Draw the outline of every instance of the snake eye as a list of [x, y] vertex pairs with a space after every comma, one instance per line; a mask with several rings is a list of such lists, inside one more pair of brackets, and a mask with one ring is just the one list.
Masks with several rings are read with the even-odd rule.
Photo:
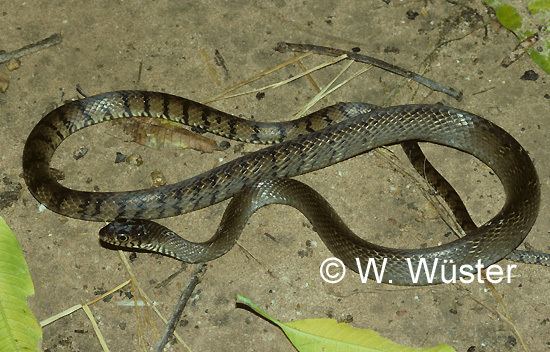
[[127, 234], [122, 233], [118, 233], [116, 237], [119, 242], [124, 242], [128, 241], [129, 238]]

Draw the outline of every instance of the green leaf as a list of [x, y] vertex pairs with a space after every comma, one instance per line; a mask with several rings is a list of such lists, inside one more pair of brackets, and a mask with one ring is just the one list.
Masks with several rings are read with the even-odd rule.
[[547, 50], [547, 54], [546, 55], [538, 52], [537, 51], [533, 49], [529, 51], [530, 56], [534, 62], [538, 65], [548, 74], [550, 74], [550, 50]]
[[516, 9], [512, 5], [506, 4], [502, 4], [496, 7], [495, 10], [497, 18], [502, 25], [509, 30], [515, 32], [521, 28], [522, 23], [522, 19], [520, 15]]
[[511, 31], [522, 41], [534, 34], [537, 33], [539, 40], [532, 48], [526, 49], [531, 59], [547, 73], [550, 74], [550, 29], [547, 27], [550, 22], [550, 0], [530, 0], [527, 4], [527, 8], [521, 7], [519, 11], [511, 5], [502, 0], [484, 0], [484, 3], [495, 11], [498, 21], [506, 28]]
[[442, 344], [429, 348], [413, 348], [397, 344], [388, 339], [382, 337], [376, 332], [372, 330], [355, 328], [345, 323], [339, 323], [332, 319], [323, 318], [317, 319], [308, 319], [286, 323], [283, 323], [271, 317], [267, 312], [263, 310], [246, 297], [238, 295], [237, 302], [245, 304], [267, 320], [280, 327], [298, 351], [303, 352], [325, 351], [354, 352], [457, 352], [453, 348], [446, 344]]
[[38, 351], [42, 333], [38, 323], [27, 304], [27, 297], [34, 294], [34, 289], [30, 274], [20, 246], [15, 236], [1, 216], [0, 219], [0, 351]]
[[530, 13], [533, 14], [548, 12], [550, 11], [550, 1], [548, 0], [530, 0], [527, 6]]

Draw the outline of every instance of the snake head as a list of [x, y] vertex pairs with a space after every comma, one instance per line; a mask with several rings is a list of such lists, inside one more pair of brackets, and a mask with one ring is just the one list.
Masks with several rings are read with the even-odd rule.
[[99, 240], [104, 243], [118, 247], [127, 248], [134, 248], [143, 249], [146, 242], [146, 238], [149, 236], [149, 232], [146, 220], [117, 219], [100, 229], [99, 234]]

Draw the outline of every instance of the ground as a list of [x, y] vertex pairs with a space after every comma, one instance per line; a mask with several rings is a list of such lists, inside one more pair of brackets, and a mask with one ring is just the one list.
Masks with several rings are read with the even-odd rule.
[[[130, 278], [117, 253], [98, 246], [97, 231], [103, 224], [70, 219], [40, 208], [25, 186], [21, 168], [21, 155], [27, 135], [43, 114], [77, 96], [77, 83], [88, 94], [123, 89], [160, 90], [203, 102], [229, 86], [292, 57], [272, 50], [279, 41], [320, 44], [346, 49], [357, 47], [363, 52], [420, 73], [465, 92], [460, 102], [379, 69], [372, 69], [317, 104], [314, 109], [340, 101], [362, 101], [382, 105], [441, 102], [484, 116], [507, 130], [528, 150], [537, 167], [542, 187], [541, 213], [526, 242], [540, 250], [550, 250], [548, 208], [549, 181], [548, 114], [549, 94], [548, 77], [525, 56], [506, 69], [499, 64], [517, 44], [515, 36], [498, 26], [481, 2], [452, 1], [307, 1], [281, 0], [270, 2], [187, 1], [5, 2], [0, 11], [0, 48], [8, 52], [59, 31], [63, 37], [63, 43], [22, 58], [20, 68], [9, 73], [10, 86], [0, 97], [2, 215], [18, 236], [32, 275], [36, 291], [29, 304], [40, 321], [77, 304], [85, 303]], [[325, 284], [319, 276], [319, 264], [330, 254], [301, 213], [279, 205], [262, 210], [252, 218], [236, 248], [210, 264], [176, 330], [192, 351], [288, 351], [293, 349], [279, 329], [248, 311], [234, 306], [236, 293], [246, 295], [282, 321], [328, 316], [362, 328], [370, 328], [399, 343], [424, 347], [446, 342], [460, 351], [550, 351], [550, 278], [547, 268], [520, 264], [510, 284], [498, 284], [495, 291], [483, 284], [458, 284], [411, 288], [360, 282], [358, 275], [350, 273], [340, 284]], [[387, 161], [387, 153], [370, 153], [299, 178], [323, 194], [354, 230], [376, 243], [409, 248], [451, 240], [442, 234], [450, 232], [415, 184]], [[55, 155], [54, 167], [64, 171], [66, 185], [79, 189], [122, 190], [150, 187], [150, 172], [160, 169], [171, 184], [257, 148], [233, 142], [229, 150], [206, 154], [190, 151], [154, 150], [132, 143], [117, 125], [102, 124], [71, 137]], [[164, 331], [159, 319], [148, 309], [133, 307], [136, 291], [129, 286], [90, 307], [111, 351], [148, 350]], [[501, 185], [489, 169], [470, 157], [441, 147], [428, 148], [429, 155], [456, 187], [476, 220], [487, 221], [505, 202]], [[317, 93], [310, 81], [303, 79], [265, 93], [263, 100], [251, 95], [211, 103], [215, 107], [244, 117], [270, 121], [287, 119]], [[164, 286], [156, 286], [181, 268], [179, 261], [140, 252], [130, 263], [138, 281], [164, 315], [168, 316], [194, 268], [190, 266]], [[81, 309], [44, 327], [44, 351], [95, 351], [102, 350], [91, 324]], [[197, 212], [163, 221], [191, 240], [205, 239], [215, 232], [226, 202]], [[300, 73], [303, 69], [294, 64], [252, 86], [257, 87]], [[116, 152], [142, 155], [143, 166], [114, 163]], [[323, 87], [341, 69], [342, 65], [314, 73], [313, 78]], [[327, 60], [325, 56], [304, 59], [307, 68]], [[398, 148], [392, 146], [401, 169], [409, 167]], [[520, 79], [530, 69], [541, 76], [535, 81]], [[76, 161], [73, 153], [83, 146], [90, 152]], [[180, 342], [169, 348], [187, 351]]]

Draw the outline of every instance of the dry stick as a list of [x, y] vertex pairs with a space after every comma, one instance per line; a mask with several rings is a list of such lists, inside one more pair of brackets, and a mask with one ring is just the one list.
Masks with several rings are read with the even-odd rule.
[[[315, 80], [311, 74], [309, 74], [305, 77], [308, 81], [313, 87], [316, 92], [320, 92], [321, 88], [320, 87]], [[303, 60], [298, 60], [296, 63], [302, 71], [306, 71], [308, 70], [307, 68], [302, 61]], [[297, 57], [299, 56], [295, 53], [294, 56]]]
[[[357, 77], [371, 69], [373, 67], [370, 65], [360, 69], [351, 76], [343, 81], [333, 86], [334, 80], [328, 85], [324, 88], [322, 92], [318, 93], [315, 97], [310, 100], [302, 110], [295, 114], [296, 117], [300, 117], [305, 114], [308, 110], [320, 100], [329, 95], [333, 92], [340, 88], [347, 83]], [[339, 74], [335, 79], [341, 75]]]
[[324, 87], [306, 104], [296, 113], [294, 115], [297, 117], [301, 117], [314, 105], [320, 100], [330, 93], [326, 92], [331, 88], [334, 83], [344, 72], [348, 70], [353, 63], [353, 61], [349, 61], [340, 71], [337, 75], [335, 75], [331, 81]]
[[187, 265], [185, 262], [178, 270], [170, 275], [165, 279], [156, 285], [155, 286], [156, 289], [158, 289], [168, 285], [171, 281], [184, 271], [186, 270], [187, 266]]
[[[133, 271], [123, 251], [119, 250], [118, 249], [118, 253], [121, 260], [127, 271], [131, 281], [134, 286], [139, 294], [144, 298], [144, 300], [149, 306], [165, 324], [169, 323], [152, 302], [153, 302], [147, 294], [142, 288]], [[174, 335], [179, 342], [189, 351], [192, 351], [189, 347], [181, 337], [176, 333]]]
[[384, 147], [374, 151], [377, 156], [381, 157], [399, 173], [406, 178], [412, 181], [421, 192], [425, 199], [434, 207], [441, 219], [454, 234], [459, 238], [465, 235], [464, 231], [461, 228], [445, 200], [437, 192], [434, 195], [430, 190], [434, 189], [428, 184], [426, 184], [425, 179], [418, 174], [408, 172], [402, 165], [399, 158], [390, 150]]
[[173, 314], [168, 323], [166, 327], [164, 335], [158, 344], [156, 351], [158, 352], [162, 352], [168, 341], [172, 336], [176, 327], [176, 325], [179, 321], [185, 307], [195, 288], [199, 283], [201, 278], [204, 274], [206, 270], [207, 265], [204, 263], [200, 263], [196, 268], [185, 290], [181, 294]]
[[334, 59], [310, 69], [306, 71], [301, 74], [288, 78], [288, 79], [271, 84], [258, 88], [247, 91], [234, 94], [230, 95], [225, 95], [217, 100], [227, 99], [259, 92], [269, 89], [276, 88], [298, 79], [309, 74], [310, 73], [323, 68], [329, 66], [333, 65], [341, 61], [346, 59], [346, 55], [340, 55]]
[[[67, 309], [48, 318], [41, 321], [40, 324], [42, 328], [61, 318], [71, 314], [79, 309], [83, 308], [83, 304], [78, 304]], [[95, 298], [85, 303], [84, 305], [89, 306], [94, 304], [99, 301], [103, 299], [107, 296], [121, 289], [130, 283], [130, 280], [127, 280], [114, 288]]]
[[9, 52], [0, 54], [0, 64], [11, 60], [20, 58], [24, 56], [46, 48], [61, 43], [62, 39], [61, 35], [59, 33], [55, 33], [49, 37], [38, 42], [31, 44], [25, 46], [19, 49]]
[[104, 352], [108, 352], [110, 351], [95, 319], [90, 309], [87, 305], [83, 305], [82, 308], [88, 317], [91, 322], [92, 326], [97, 337]]
[[219, 100], [226, 95], [236, 90], [241, 87], [251, 83], [261, 78], [279, 70], [296, 62], [311, 55], [311, 53], [307, 53], [300, 56], [292, 58], [286, 61], [271, 68], [262, 71], [249, 78], [242, 81], [226, 89], [220, 93], [213, 97], [212, 97], [202, 103], [207, 104]]
[[281, 42], [274, 49], [280, 52], [311, 52], [322, 55], [335, 56], [346, 55], [352, 60], [369, 64], [393, 73], [413, 80], [433, 90], [444, 93], [458, 100], [462, 100], [462, 92], [456, 90], [450, 87], [444, 86], [432, 80], [413, 72], [372, 57], [345, 50], [309, 44], [301, 44]]

